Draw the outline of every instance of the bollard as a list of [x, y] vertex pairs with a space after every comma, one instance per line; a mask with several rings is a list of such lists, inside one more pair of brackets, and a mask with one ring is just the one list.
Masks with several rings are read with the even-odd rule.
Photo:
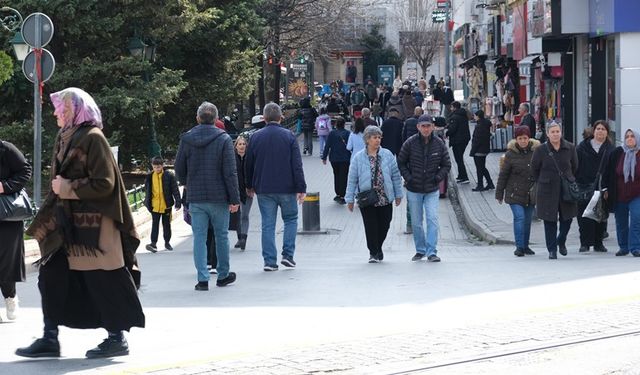
[[306, 193], [307, 194], [304, 200], [302, 209], [303, 217], [303, 232], [320, 232], [320, 196], [319, 192]]

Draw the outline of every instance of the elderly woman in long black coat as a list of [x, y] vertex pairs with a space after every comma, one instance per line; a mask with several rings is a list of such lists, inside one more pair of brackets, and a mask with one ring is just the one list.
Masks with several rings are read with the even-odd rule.
[[[23, 233], [24, 221], [0, 221], [0, 289], [5, 300], [7, 318], [13, 321], [16, 317], [18, 302], [16, 291], [16, 282], [25, 281], [24, 244]], [[20, 191], [31, 177], [31, 167], [20, 150], [11, 143], [0, 140], [0, 194], [11, 194]]]
[[[547, 126], [547, 133], [548, 141], [534, 151], [531, 164], [533, 176], [537, 183], [536, 206], [536, 216], [544, 221], [545, 235], [545, 240], [550, 259], [557, 259], [557, 251], [563, 256], [567, 255], [566, 241], [573, 217], [577, 214], [577, 207], [575, 202], [567, 202], [562, 200], [560, 172], [570, 181], [574, 181], [578, 165], [578, 160], [575, 146], [562, 138], [562, 128], [560, 124], [553, 122]], [[561, 224], [558, 233], [558, 220]]]

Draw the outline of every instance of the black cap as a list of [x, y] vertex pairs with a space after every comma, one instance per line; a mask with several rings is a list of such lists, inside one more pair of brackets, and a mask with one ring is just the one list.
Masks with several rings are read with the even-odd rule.
[[428, 123], [433, 124], [434, 122], [433, 117], [429, 115], [425, 114], [423, 114], [418, 118], [418, 122], [417, 124], [419, 125], [423, 123]]

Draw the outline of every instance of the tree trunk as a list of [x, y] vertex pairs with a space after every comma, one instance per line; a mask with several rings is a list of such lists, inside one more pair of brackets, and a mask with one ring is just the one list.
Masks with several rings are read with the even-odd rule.
[[280, 84], [281, 76], [280, 61], [278, 60], [274, 60], [274, 64], [272, 65], [273, 71], [273, 89], [271, 99], [273, 102], [279, 104], [280, 102]]
[[265, 67], [264, 60], [262, 56], [260, 56], [259, 65], [261, 67], [260, 71], [260, 75], [258, 81], [258, 96], [259, 112], [262, 112], [266, 104], [265, 91]]
[[255, 89], [251, 94], [249, 98], [249, 104], [248, 102], [249, 108], [249, 116], [252, 117], [256, 115], [256, 109], [255, 111], [256, 103], [256, 94]]

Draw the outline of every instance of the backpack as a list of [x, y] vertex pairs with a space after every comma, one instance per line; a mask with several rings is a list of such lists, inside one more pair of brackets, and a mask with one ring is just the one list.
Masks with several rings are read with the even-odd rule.
[[318, 129], [322, 130], [326, 130], [330, 128], [329, 127], [330, 118], [324, 117], [318, 119]]

